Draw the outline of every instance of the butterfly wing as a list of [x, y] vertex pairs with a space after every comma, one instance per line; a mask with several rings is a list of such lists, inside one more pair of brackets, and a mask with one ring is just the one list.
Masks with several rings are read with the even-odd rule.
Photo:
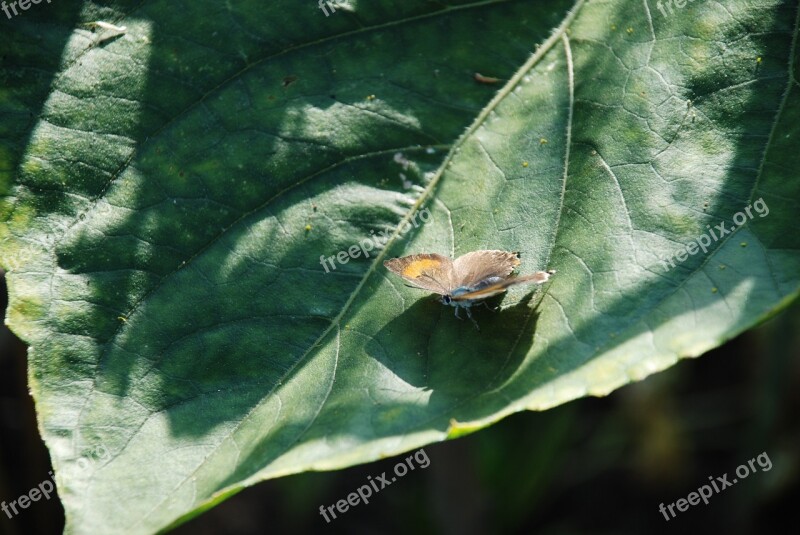
[[454, 277], [453, 263], [450, 258], [436, 254], [418, 254], [404, 257], [391, 259], [384, 262], [386, 268], [418, 287], [443, 295], [448, 294], [452, 288]]
[[505, 291], [509, 287], [517, 284], [528, 283], [541, 284], [547, 281], [556, 272], [552, 270], [548, 271], [538, 271], [533, 274], [524, 276], [509, 278], [500, 282], [469, 292], [453, 295], [451, 299], [456, 302], [462, 301], [483, 300], [501, 293]]
[[454, 287], [471, 287], [491, 277], [507, 278], [520, 263], [518, 253], [509, 252], [498, 250], [479, 250], [462, 255], [453, 262], [455, 278]]

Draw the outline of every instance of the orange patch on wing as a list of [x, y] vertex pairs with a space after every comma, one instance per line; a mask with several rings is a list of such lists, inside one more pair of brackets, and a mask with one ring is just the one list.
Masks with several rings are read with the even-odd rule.
[[442, 265], [442, 261], [431, 259], [421, 259], [410, 263], [402, 270], [402, 275], [412, 278], [416, 278], [429, 270], [438, 268]]

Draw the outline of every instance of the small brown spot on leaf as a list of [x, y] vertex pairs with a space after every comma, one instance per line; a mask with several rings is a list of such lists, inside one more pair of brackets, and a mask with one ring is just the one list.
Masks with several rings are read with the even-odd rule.
[[474, 73], [474, 78], [477, 82], [485, 84], [496, 84], [502, 81], [498, 78], [485, 76], [477, 72]]

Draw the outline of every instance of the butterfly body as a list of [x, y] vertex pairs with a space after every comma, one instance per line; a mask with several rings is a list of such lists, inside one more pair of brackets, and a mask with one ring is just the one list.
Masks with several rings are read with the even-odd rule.
[[496, 250], [481, 250], [465, 254], [454, 260], [438, 254], [418, 254], [384, 261], [385, 267], [420, 288], [429, 290], [441, 295], [440, 301], [444, 304], [455, 307], [455, 314], [458, 318], [459, 307], [465, 309], [469, 318], [477, 325], [469, 308], [505, 291], [510, 286], [527, 282], [540, 284], [548, 280], [555, 271], [540, 271], [531, 275], [516, 277], [511, 276], [514, 268], [520, 264], [519, 253]]
[[474, 300], [469, 298], [468, 294], [485, 288], [503, 281], [503, 277], [493, 276], [485, 279], [472, 286], [462, 286], [452, 290], [449, 295], [442, 296], [442, 303], [453, 306], [467, 308], [476, 303], [482, 302], [483, 299]]

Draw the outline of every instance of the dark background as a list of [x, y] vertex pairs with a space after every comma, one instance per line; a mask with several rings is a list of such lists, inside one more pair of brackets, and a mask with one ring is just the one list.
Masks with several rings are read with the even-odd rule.
[[[471, 436], [425, 447], [431, 464], [425, 469], [418, 468], [327, 524], [319, 513], [319, 505], [333, 505], [378, 474], [391, 472], [398, 457], [331, 473], [309, 473], [268, 481], [246, 490], [174, 531], [179, 535], [289, 533], [500, 533], [676, 533], [704, 531], [734, 533], [800, 533], [800, 305], [796, 304], [773, 319], [699, 358], [682, 361], [668, 370], [617, 390], [608, 397], [581, 399], [544, 412], [521, 412]], [[33, 402], [27, 391], [25, 346], [0, 325], [0, 501], [12, 501], [49, 477], [49, 456], [37, 430]], [[772, 470], [758, 471], [667, 522], [658, 509], [659, 503], [672, 503], [707, 483], [709, 476], [733, 475], [737, 467], [764, 452], [770, 457]], [[64, 512], [56, 497], [34, 503], [11, 520], [0, 511], [0, 534], [61, 533]], [[5, 311], [7, 296], [4, 279], [0, 284], [0, 307]]]

